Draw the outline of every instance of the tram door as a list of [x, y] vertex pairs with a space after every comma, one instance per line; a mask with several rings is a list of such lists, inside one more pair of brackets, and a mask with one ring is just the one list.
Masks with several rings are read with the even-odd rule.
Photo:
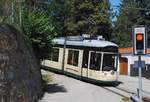
[[97, 79], [99, 77], [101, 65], [102, 62], [101, 61], [102, 54], [99, 52], [90, 51], [89, 54], [88, 67], [88, 77], [93, 79]]

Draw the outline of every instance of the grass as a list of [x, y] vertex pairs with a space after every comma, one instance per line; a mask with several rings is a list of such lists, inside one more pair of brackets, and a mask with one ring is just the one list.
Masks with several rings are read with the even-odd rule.
[[53, 81], [50, 75], [44, 74], [43, 73], [42, 78], [45, 84], [46, 83], [47, 84], [52, 82]]

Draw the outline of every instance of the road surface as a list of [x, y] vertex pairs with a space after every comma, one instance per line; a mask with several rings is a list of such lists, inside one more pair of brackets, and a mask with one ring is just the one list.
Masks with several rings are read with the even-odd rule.
[[47, 74], [53, 77], [53, 82], [49, 84], [49, 86], [43, 97], [39, 102], [130, 102], [129, 100], [122, 96], [114, 92], [115, 89], [111, 90], [109, 90], [109, 87], [106, 87], [106, 88], [95, 85], [78, 80], [70, 77], [53, 73], [41, 70], [43, 74]]

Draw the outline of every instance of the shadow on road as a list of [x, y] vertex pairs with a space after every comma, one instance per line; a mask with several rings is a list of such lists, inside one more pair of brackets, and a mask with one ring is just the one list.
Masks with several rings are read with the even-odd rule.
[[44, 89], [45, 92], [52, 93], [63, 92], [67, 92], [66, 88], [62, 85], [56, 84], [47, 84]]
[[113, 82], [107, 83], [96, 83], [96, 85], [103, 87], [113, 87], [111, 86], [115, 87], [120, 86], [118, 85], [123, 84], [123, 82], [117, 81]]

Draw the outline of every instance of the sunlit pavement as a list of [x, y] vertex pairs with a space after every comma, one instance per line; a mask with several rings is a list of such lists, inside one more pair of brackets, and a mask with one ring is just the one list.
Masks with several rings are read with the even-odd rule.
[[[122, 89], [128, 90], [132, 92], [137, 93], [138, 83], [138, 77], [132, 77], [123, 75], [119, 75], [118, 80], [122, 82], [118, 87]], [[143, 96], [150, 97], [150, 80], [147, 79], [143, 77], [142, 80]]]
[[[67, 76], [56, 74], [50, 72], [44, 71], [42, 71], [42, 73], [47, 74], [53, 77], [53, 82], [48, 85], [48, 88], [43, 97], [39, 102], [130, 102], [129, 100], [125, 100], [125, 98], [113, 92], [111, 92], [102, 87], [81, 81]], [[131, 91], [136, 93], [136, 92], [138, 85], [138, 78], [134, 77], [124, 76], [120, 76], [119, 75], [118, 80], [122, 82], [121, 84], [117, 86], [119, 88]], [[143, 90], [150, 92], [150, 81], [144, 78], [143, 79]]]
[[49, 72], [42, 71], [42, 73], [46, 73], [52, 76], [54, 81], [54, 82], [50, 84], [48, 90], [44, 95], [44, 97], [38, 102], [125, 102], [121, 100], [124, 97], [119, 96], [114, 93], [112, 93], [108, 91], [101, 87], [88, 83], [72, 78], [62, 75], [56, 74]]

